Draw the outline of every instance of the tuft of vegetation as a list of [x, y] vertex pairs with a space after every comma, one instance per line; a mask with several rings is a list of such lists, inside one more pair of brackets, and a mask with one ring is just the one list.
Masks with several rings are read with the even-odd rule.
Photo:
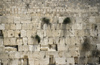
[[89, 51], [91, 48], [90, 40], [87, 38], [86, 38], [83, 43], [82, 46], [82, 50], [85, 51]]
[[48, 18], [44, 17], [45, 18], [42, 18], [43, 23], [48, 24], [50, 24], [50, 20]]
[[36, 34], [35, 38], [38, 42], [39, 43], [40, 43], [40, 39], [41, 40], [39, 36], [37, 35]]
[[29, 5], [31, 4], [27, 3], [26, 3], [26, 6], [25, 6], [27, 10], [31, 7]]
[[67, 24], [71, 23], [71, 21], [69, 17], [68, 17], [64, 19], [63, 24]]

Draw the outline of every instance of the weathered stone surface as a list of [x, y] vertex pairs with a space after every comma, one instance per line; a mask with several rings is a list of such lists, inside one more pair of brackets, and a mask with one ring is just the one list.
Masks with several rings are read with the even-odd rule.
[[[0, 63], [4, 63], [0, 65], [75, 65], [77, 59], [77, 63], [80, 63], [79, 59], [84, 56], [85, 58], [86, 59], [82, 58], [82, 63], [86, 64], [88, 63], [99, 63], [96, 61], [100, 59], [99, 58], [94, 57], [90, 54], [94, 51], [91, 50], [100, 50], [99, 48], [100, 44], [99, 46], [100, 40], [99, 42], [100, 36], [100, 7], [100, 1], [98, 0], [81, 0], [83, 1], [77, 0], [78, 1], [72, 0], [27, 0], [17, 0], [19, 1], [13, 0], [0, 0]], [[82, 45], [88, 42], [84, 39], [88, 37], [90, 38], [90, 42], [89, 42], [92, 46], [90, 50], [88, 51], [82, 51]], [[70, 22], [68, 22], [69, 20], [66, 20], [65, 24], [64, 22], [65, 17], [66, 18], [69, 17], [70, 19]], [[92, 62], [90, 62], [90, 56], [92, 60], [93, 58]], [[37, 35], [39, 37], [34, 37]], [[94, 61], [95, 58], [98, 59]], [[40, 41], [40, 42], [37, 41], [41, 40]], [[44, 17], [44, 21], [43, 19]]]

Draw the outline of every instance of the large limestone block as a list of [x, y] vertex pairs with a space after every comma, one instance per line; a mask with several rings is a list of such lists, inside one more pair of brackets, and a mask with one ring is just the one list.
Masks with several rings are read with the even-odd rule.
[[27, 35], [26, 31], [27, 30], [21, 30], [21, 37], [26, 37], [26, 33]]
[[63, 23], [64, 17], [59, 17], [59, 23]]
[[46, 30], [46, 33], [48, 37], [52, 37], [52, 30]]
[[4, 51], [4, 47], [0, 46], [0, 52], [3, 53]]
[[58, 44], [58, 51], [63, 51], [67, 49], [65, 45], [66, 44]]
[[4, 38], [4, 45], [9, 45], [11, 41], [10, 42], [10, 38]]
[[11, 30], [15, 30], [16, 28], [16, 24], [10, 24], [10, 28]]
[[15, 30], [8, 30], [8, 37], [14, 37], [15, 36], [14, 31]]
[[4, 45], [16, 45], [16, 38], [4, 38]]
[[29, 46], [30, 44], [34, 44], [35, 42], [34, 38], [28, 37], [28, 42]]
[[12, 65], [18, 65], [18, 59], [14, 59], [10, 61], [9, 64]]
[[7, 30], [11, 29], [11, 25], [9, 24], [5, 24], [5, 29]]
[[7, 23], [13, 23], [14, 21], [13, 16], [7, 16]]
[[23, 43], [23, 39], [21, 38], [17, 38], [16, 41], [17, 46], [18, 45], [22, 45]]
[[20, 23], [20, 17], [14, 17], [14, 23]]
[[33, 30], [27, 30], [27, 37], [31, 37], [32, 35]]
[[67, 58], [55, 58], [56, 63], [59, 64], [66, 64], [65, 59]]
[[5, 24], [0, 24], [0, 30], [4, 30], [5, 28]]
[[12, 45], [16, 45], [16, 38], [10, 38], [10, 44]]
[[22, 29], [32, 29], [32, 24], [22, 24]]
[[26, 45], [27, 45], [28, 41], [27, 37], [24, 37], [23, 40], [23, 44]]
[[49, 38], [48, 39], [48, 44], [53, 44], [53, 38], [51, 37]]
[[14, 52], [8, 52], [9, 54], [9, 58], [21, 58], [21, 53], [20, 53], [16, 51]]
[[21, 31], [19, 30], [15, 30], [15, 37], [20, 37], [21, 35]]
[[96, 22], [95, 17], [91, 16], [90, 18], [89, 16], [89, 22], [91, 23], [95, 23]]
[[74, 58], [67, 58], [67, 65], [71, 65], [70, 64], [74, 65]]
[[44, 58], [46, 59], [41, 59], [40, 62], [41, 65], [48, 65], [49, 63], [49, 58]]
[[19, 45], [18, 47], [18, 51], [25, 51], [23, 52], [29, 51], [29, 46], [27, 45]]
[[34, 59], [33, 58], [29, 58], [29, 65], [34, 65]]
[[21, 29], [21, 24], [16, 24], [16, 29]]
[[0, 59], [7, 59], [8, 58], [8, 54], [6, 53], [0, 53]]

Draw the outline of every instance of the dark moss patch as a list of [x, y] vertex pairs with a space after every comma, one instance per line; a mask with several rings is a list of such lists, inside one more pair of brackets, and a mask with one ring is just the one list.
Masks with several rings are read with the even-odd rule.
[[63, 24], [67, 24], [71, 23], [71, 21], [69, 17], [68, 17], [64, 19]]
[[35, 38], [38, 42], [39, 43], [40, 43], [40, 39], [41, 40], [39, 36], [37, 35], [36, 34]]
[[46, 24], [50, 24], [50, 20], [48, 18], [44, 17], [43, 19], [42, 17], [42, 22]]

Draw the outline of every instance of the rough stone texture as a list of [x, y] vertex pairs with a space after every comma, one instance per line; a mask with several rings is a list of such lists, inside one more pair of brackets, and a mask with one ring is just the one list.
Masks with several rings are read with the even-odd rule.
[[[94, 58], [94, 55], [92, 58], [92, 52], [93, 50], [97, 50], [100, 51], [100, 0], [0, 0], [0, 31], [2, 31], [3, 33], [3, 37], [0, 32], [0, 65], [49, 65], [53, 64], [54, 65], [73, 65], [77, 64], [81, 65], [82, 63], [84, 64], [91, 63], [95, 63], [99, 64], [98, 60], [100, 60], [100, 54], [96, 57]], [[83, 51], [82, 49], [82, 45], [86, 37], [87, 37], [90, 39], [90, 43], [92, 46], [90, 50], [88, 51]], [[68, 17], [71, 19], [71, 23], [67, 24], [63, 24], [63, 22], [66, 17]], [[50, 22], [49, 24], [44, 23], [42, 20], [43, 17], [49, 18]], [[39, 41], [39, 37], [38, 39], [34, 36], [38, 35], [40, 38], [40, 42], [37, 41]], [[94, 59], [95, 60], [88, 60], [90, 59]], [[84, 60], [84, 57], [88, 57], [86, 58]]]

